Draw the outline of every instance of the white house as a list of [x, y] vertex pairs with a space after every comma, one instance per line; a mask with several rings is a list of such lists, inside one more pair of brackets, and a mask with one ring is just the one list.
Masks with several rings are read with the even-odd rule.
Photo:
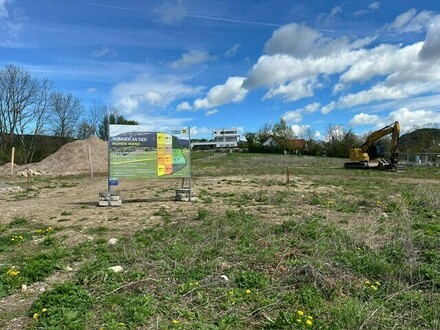
[[213, 140], [206, 142], [191, 142], [191, 149], [203, 149], [226, 148], [233, 148], [238, 146], [239, 136], [237, 128], [224, 128], [220, 129], [213, 129]]

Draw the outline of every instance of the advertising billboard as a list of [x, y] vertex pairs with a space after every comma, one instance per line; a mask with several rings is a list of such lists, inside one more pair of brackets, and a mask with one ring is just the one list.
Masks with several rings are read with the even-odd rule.
[[149, 130], [147, 126], [135, 125], [110, 125], [109, 130], [109, 180], [130, 179], [173, 178], [190, 178], [190, 135], [189, 128], [167, 132], [158, 132]]

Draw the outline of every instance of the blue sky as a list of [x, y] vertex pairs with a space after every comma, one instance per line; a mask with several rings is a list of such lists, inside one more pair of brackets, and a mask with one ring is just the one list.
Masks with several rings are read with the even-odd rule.
[[190, 0], [151, 1], [81, 0], [0, 0], [0, 66], [15, 64], [27, 69], [34, 76], [50, 78], [57, 88], [81, 98], [86, 108], [94, 102], [116, 106], [126, 118], [135, 120], [156, 130], [165, 130], [185, 126], [191, 126], [192, 136], [209, 137], [213, 128], [238, 127], [241, 132], [255, 132], [265, 123], [274, 123], [283, 117], [299, 136], [304, 127], [312, 128], [316, 138], [323, 139], [329, 124], [350, 127], [359, 134], [382, 127], [399, 120], [404, 131], [416, 125], [440, 124], [440, 1], [343, 1], [243, 0], [239, 1], [219, 0], [202, 1]]

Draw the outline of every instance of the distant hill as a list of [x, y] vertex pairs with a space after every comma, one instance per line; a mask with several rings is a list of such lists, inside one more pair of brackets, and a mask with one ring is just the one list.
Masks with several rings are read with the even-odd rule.
[[440, 129], [430, 128], [424, 128], [402, 135], [399, 140], [399, 149], [400, 153], [433, 153], [440, 152]]

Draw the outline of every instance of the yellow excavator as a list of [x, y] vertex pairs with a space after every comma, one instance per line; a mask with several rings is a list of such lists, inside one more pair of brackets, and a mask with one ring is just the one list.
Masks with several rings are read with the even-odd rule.
[[[349, 154], [349, 161], [344, 164], [345, 168], [352, 169], [365, 169], [374, 168], [384, 170], [397, 170], [398, 158], [397, 150], [400, 130], [400, 125], [398, 121], [372, 133], [368, 136], [364, 144], [359, 148], [351, 148]], [[390, 159], [378, 158], [376, 145], [376, 141], [389, 134], [392, 134], [391, 149], [391, 154]]]

